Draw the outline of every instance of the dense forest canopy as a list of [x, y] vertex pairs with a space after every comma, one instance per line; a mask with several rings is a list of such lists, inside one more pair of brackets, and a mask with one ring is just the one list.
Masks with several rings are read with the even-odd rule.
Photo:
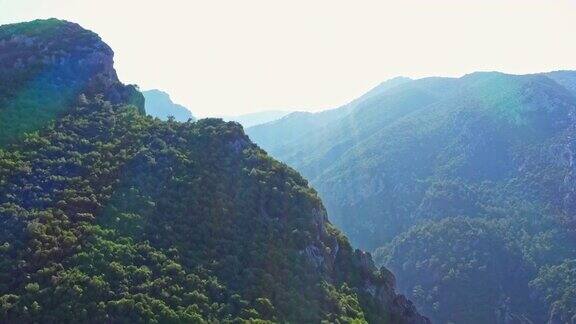
[[[98, 37], [75, 24], [55, 19], [0, 27], [0, 62], [4, 63], [0, 107], [0, 124], [10, 123], [13, 129], [0, 135], [0, 321], [10, 323], [112, 322], [181, 323], [258, 323], [281, 322], [304, 323], [429, 323], [404, 296], [394, 293], [395, 278], [387, 269], [375, 267], [369, 254], [352, 248], [347, 239], [327, 221], [326, 211], [316, 193], [298, 173], [270, 157], [250, 141], [239, 124], [210, 119], [180, 123], [171, 118], [164, 121], [144, 115], [142, 95], [119, 82], [112, 65], [112, 52]], [[56, 67], [59, 83], [44, 79], [43, 72]], [[23, 91], [34, 94], [22, 102], [19, 95]], [[11, 77], [18, 77], [23, 83], [5, 83]], [[39, 48], [47, 59], [37, 57]], [[58, 94], [66, 94], [66, 100], [60, 100]], [[84, 72], [83, 67], [98, 67]], [[41, 83], [30, 82], [39, 76]], [[38, 99], [46, 96], [57, 101]]]
[[495, 72], [473, 73], [460, 78], [392, 79], [344, 107], [315, 114], [292, 114], [279, 121], [247, 129], [249, 136], [272, 155], [294, 167], [310, 180], [326, 204], [331, 221], [346, 233], [354, 245], [375, 252], [376, 259], [397, 274], [399, 286], [432, 320], [441, 323], [508, 323], [513, 319], [522, 323], [570, 323], [576, 314], [573, 262], [576, 258], [576, 195], [574, 162], [576, 119], [576, 71], [560, 71], [529, 75], [512, 75]]

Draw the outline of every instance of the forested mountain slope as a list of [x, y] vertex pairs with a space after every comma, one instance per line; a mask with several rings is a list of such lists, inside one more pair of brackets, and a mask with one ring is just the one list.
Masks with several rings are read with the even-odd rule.
[[63, 24], [54, 18], [46, 21], [35, 21], [30, 23], [6, 25], [0, 28], [0, 145], [20, 136], [25, 132], [35, 130], [51, 122], [76, 100], [78, 92], [93, 95], [97, 92], [105, 92], [107, 100], [113, 103], [128, 102], [137, 106], [143, 111], [145, 102], [142, 96], [134, 87], [121, 85], [113, 66], [113, 51], [100, 38], [97, 34], [83, 29], [78, 24]]
[[313, 113], [300, 111], [294, 112], [278, 120], [272, 122], [251, 127], [247, 131], [250, 136], [258, 140], [259, 144], [269, 150], [272, 155], [279, 156], [284, 156], [285, 153], [291, 152], [290, 146], [305, 143], [307, 139], [314, 138], [316, 133], [328, 127], [345, 116], [356, 107], [362, 104], [369, 99], [394, 87], [411, 80], [407, 78], [395, 78], [382, 83], [361, 97], [339, 108]]
[[[292, 125], [270, 124], [265, 139], [252, 129], [247, 130], [250, 137], [273, 155], [302, 172], [318, 190], [327, 207], [331, 220], [349, 236], [353, 244], [369, 250], [377, 249], [377, 261], [388, 265], [398, 276], [399, 287], [421, 306], [424, 313], [440, 323], [505, 323], [512, 319], [525, 322], [569, 323], [576, 312], [575, 268], [573, 261], [576, 257], [576, 192], [573, 163], [576, 116], [575, 72], [560, 71], [543, 74], [511, 75], [494, 72], [475, 73], [459, 78], [426, 78], [402, 83], [365, 100], [345, 115], [288, 143], [270, 145], [268, 138], [285, 133]], [[493, 260], [508, 260], [502, 264]]]
[[[408, 300], [394, 292], [395, 278], [386, 268], [376, 269], [368, 253], [352, 249], [346, 238], [328, 222], [324, 207], [314, 191], [298, 173], [269, 157], [248, 139], [239, 124], [210, 119], [183, 123], [153, 119], [132, 104], [132, 97], [116, 96], [135, 89], [118, 83], [112, 65], [112, 54], [101, 40], [77, 25], [62, 21], [48, 20], [0, 27], [4, 39], [23, 39], [33, 33], [31, 47], [48, 42], [57, 49], [55, 53], [46, 52], [46, 56], [72, 57], [78, 48], [102, 60], [104, 70], [82, 71], [83, 64], [73, 65], [91, 86], [67, 89], [64, 80], [54, 91], [66, 90], [67, 99], [49, 107], [32, 101], [2, 108], [1, 123], [17, 109], [50, 109], [47, 120], [28, 128], [33, 116], [10, 119], [24, 124], [0, 150], [0, 319], [8, 323], [116, 322], [185, 323], [222, 322], [363, 323], [428, 323]], [[54, 63], [48, 60], [37, 70], [28, 70], [24, 59], [13, 71], [3, 72], [19, 78], [18, 70], [41, 74]], [[19, 46], [4, 47], [2, 55], [17, 60], [29, 53]], [[76, 33], [90, 36], [85, 43], [75, 45]], [[35, 84], [23, 83], [19, 91], [37, 91]], [[41, 84], [39, 91], [54, 98], [59, 97]], [[67, 31], [67, 37], [54, 37], [60, 31]], [[110, 77], [97, 83], [89, 82], [105, 76]], [[62, 69], [70, 62], [63, 60]], [[7, 103], [15, 96], [6, 96]]]

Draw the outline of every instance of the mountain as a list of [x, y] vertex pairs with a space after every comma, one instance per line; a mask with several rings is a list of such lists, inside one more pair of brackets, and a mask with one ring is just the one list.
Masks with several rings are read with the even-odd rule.
[[552, 79], [576, 95], [576, 79], [574, 75], [574, 71], [570, 71], [566, 70], [564, 71], [557, 71], [546, 73], [544, 74], [548, 77]]
[[222, 119], [226, 121], [234, 121], [239, 123], [245, 128], [254, 126], [270, 122], [277, 120], [291, 113], [290, 111], [276, 110], [266, 110], [268, 111], [263, 111], [233, 116], [222, 116]]
[[[410, 80], [407, 78], [394, 78], [380, 84], [371, 90], [364, 96], [336, 109], [327, 110], [315, 113], [307, 112], [294, 112], [278, 120], [248, 128], [247, 133], [253, 138], [257, 140], [259, 144], [275, 156], [284, 157], [283, 150], [285, 146], [292, 145], [297, 145], [302, 142], [307, 138], [315, 136], [314, 133], [330, 125], [347, 114], [366, 101], [382, 92], [386, 92], [387, 90]], [[288, 152], [292, 151], [288, 148]]]
[[173, 102], [168, 94], [160, 90], [152, 89], [154, 90], [142, 91], [145, 99], [145, 105], [146, 113], [153, 117], [156, 117], [162, 120], [166, 121], [170, 116], [174, 117], [176, 121], [185, 122], [189, 119], [195, 119], [190, 111], [185, 107]]
[[[249, 136], [273, 156], [294, 167], [310, 180], [326, 205], [331, 221], [349, 237], [353, 245], [374, 251], [377, 263], [386, 265], [397, 275], [399, 290], [407, 294], [425, 314], [437, 323], [570, 323], [576, 314], [576, 269], [572, 260], [576, 259], [576, 192], [573, 163], [576, 123], [576, 72], [559, 71], [532, 75], [512, 75], [495, 72], [474, 73], [458, 78], [429, 78], [410, 80], [356, 100], [357, 104], [344, 114], [338, 109], [291, 120], [285, 119], [246, 130]], [[271, 140], [291, 134], [287, 141]], [[323, 117], [330, 114], [338, 117], [327, 120]]]
[[105, 95], [105, 99], [113, 103], [129, 102], [144, 110], [144, 100], [134, 87], [121, 85], [113, 66], [113, 52], [96, 34], [83, 29], [76, 24], [63, 24], [54, 18], [50, 20], [3, 26], [0, 30], [0, 145], [20, 137], [23, 133], [33, 131], [53, 121], [59, 116], [65, 113], [64, 109], [77, 98], [77, 92], [92, 96], [97, 90]]
[[[101, 74], [102, 69], [81, 70], [92, 65], [57, 59], [45, 64], [72, 64], [73, 74], [83, 76], [90, 87], [79, 86], [68, 89], [64, 82], [53, 89], [70, 97], [56, 108], [41, 105], [31, 100], [19, 103], [19, 109], [50, 109], [51, 123], [36, 123], [34, 130], [16, 137], [0, 149], [0, 311], [2, 322], [15, 323], [105, 322], [196, 323], [262, 323], [281, 322], [304, 323], [429, 323], [406, 298], [394, 292], [395, 278], [387, 269], [375, 267], [369, 253], [353, 249], [346, 238], [328, 222], [326, 211], [316, 193], [297, 172], [271, 158], [250, 141], [239, 124], [211, 118], [194, 122], [163, 121], [149, 116], [130, 97], [116, 96], [135, 90], [112, 78], [104, 82], [90, 82], [114, 76], [111, 51], [99, 38], [75, 24], [56, 19], [0, 27], [4, 39], [18, 39], [31, 46], [5, 46], [2, 55], [22, 63], [2, 72], [20, 80], [37, 80], [45, 68], [31, 69], [26, 65], [45, 44], [51, 44], [42, 55], [46, 57], [73, 57], [78, 49], [102, 60], [108, 74]], [[15, 110], [2, 110], [4, 119], [21, 112]], [[57, 98], [57, 94], [41, 87], [46, 96]]]

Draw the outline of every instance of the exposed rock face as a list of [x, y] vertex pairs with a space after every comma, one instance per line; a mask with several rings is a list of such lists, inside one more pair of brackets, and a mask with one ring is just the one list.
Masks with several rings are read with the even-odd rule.
[[[113, 51], [98, 35], [81, 27], [77, 24], [55, 19], [39, 20], [29, 23], [2, 26], [0, 30], [0, 67], [3, 71], [0, 76], [0, 80], [15, 79], [19, 81], [17, 86], [24, 87], [37, 86], [40, 80], [47, 82], [42, 86], [74, 88], [78, 93], [83, 92], [90, 94], [102, 93], [112, 103], [129, 101], [143, 108], [143, 100], [133, 87], [125, 86], [119, 81], [113, 65]], [[17, 91], [22, 90], [15, 87]]]
[[[378, 300], [385, 309], [389, 310], [393, 318], [396, 318], [399, 323], [422, 324], [430, 323], [429, 319], [419, 314], [414, 304], [403, 295], [396, 293], [396, 280], [393, 274], [387, 269], [383, 267], [377, 270], [369, 253], [358, 250], [356, 250], [356, 254], [360, 262], [362, 271], [366, 277], [365, 290]], [[374, 278], [374, 273], [378, 274], [378, 278]]]
[[[379, 302], [380, 306], [390, 314], [391, 323], [424, 324], [430, 323], [429, 319], [419, 314], [414, 304], [404, 296], [396, 293], [396, 280], [393, 274], [383, 266], [379, 269], [375, 266], [370, 253], [356, 249], [352, 256], [354, 268], [361, 273], [363, 283], [363, 291]], [[310, 263], [314, 265], [316, 269], [324, 274], [327, 281], [332, 282], [336, 280], [339, 272], [343, 270], [340, 258], [344, 258], [341, 254], [352, 250], [346, 240], [342, 241], [329, 232], [330, 224], [325, 210], [322, 208], [315, 211], [314, 221], [316, 225], [315, 244], [307, 246], [301, 253], [307, 256]]]
[[100, 94], [113, 104], [126, 103], [135, 105], [144, 114], [144, 98], [134, 86], [126, 86], [120, 82], [113, 66], [113, 50], [102, 41], [98, 35], [81, 27], [77, 24], [55, 19], [50, 19], [24, 23], [0, 26], [0, 143], [8, 142], [24, 133], [38, 129], [72, 107], [81, 93], [91, 97]]

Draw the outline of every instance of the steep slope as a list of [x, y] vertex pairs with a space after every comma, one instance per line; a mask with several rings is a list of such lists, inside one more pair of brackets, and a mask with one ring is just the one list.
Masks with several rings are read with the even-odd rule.
[[[123, 100], [111, 102], [105, 94], [109, 89], [95, 87], [58, 111], [53, 123], [41, 126], [36, 132], [25, 134], [0, 150], [0, 315], [3, 322], [19, 323], [26, 322], [58, 323], [63, 322], [260, 322], [315, 322], [428, 323], [403, 296], [394, 294], [394, 276], [384, 268], [376, 269], [368, 253], [352, 249], [346, 238], [329, 223], [323, 206], [316, 194], [296, 172], [269, 157], [248, 139], [239, 125], [212, 119], [183, 123], [162, 121], [144, 116], [143, 111]], [[34, 33], [39, 40], [51, 35], [50, 21], [17, 25]], [[86, 33], [75, 24], [57, 22], [63, 27]], [[131, 90], [118, 83], [114, 86], [119, 92]]]
[[528, 323], [532, 322], [541, 323], [545, 320], [542, 315], [547, 312], [544, 304], [534, 299], [528, 283], [536, 274], [533, 263], [525, 259], [519, 247], [509, 242], [510, 238], [502, 234], [502, 226], [493, 223], [459, 217], [460, 218], [445, 218], [436, 222], [429, 222], [414, 227], [395, 238], [393, 242], [376, 253], [378, 262], [387, 264], [403, 274], [397, 279], [400, 289], [410, 290], [412, 298], [421, 306], [424, 313], [432, 314], [437, 323]]
[[[378, 87], [382, 92], [372, 91], [358, 99], [350, 112], [322, 128], [311, 133], [303, 138], [282, 146], [278, 151], [271, 151], [282, 155], [282, 159], [289, 164], [297, 166], [308, 177], [314, 181], [323, 169], [337, 161], [338, 157], [357, 143], [362, 141], [367, 137], [399, 119], [439, 100], [455, 86], [452, 79], [432, 78], [426, 79], [396, 87]], [[258, 141], [258, 136], [254, 139]]]
[[[251, 138], [274, 156], [293, 166], [311, 180], [326, 204], [331, 220], [349, 236], [353, 244], [369, 250], [377, 249], [377, 259], [391, 268], [399, 277], [400, 288], [419, 304], [432, 319], [441, 322], [469, 323], [500, 322], [512, 318], [542, 322], [548, 318], [570, 318], [576, 313], [572, 303], [565, 300], [571, 292], [552, 294], [537, 284], [555, 281], [535, 278], [547, 268], [566, 269], [561, 263], [576, 257], [574, 217], [576, 213], [573, 163], [576, 98], [571, 87], [575, 73], [565, 71], [531, 75], [509, 75], [495, 72], [475, 73], [459, 78], [428, 78], [404, 83], [365, 101], [339, 120], [324, 127], [306, 132], [306, 137], [288, 144], [273, 146], [250, 133]], [[464, 246], [481, 251], [481, 241], [463, 231], [467, 228], [440, 221], [454, 215], [477, 219], [495, 232], [500, 244], [513, 246], [492, 249], [502, 259], [510, 249], [523, 252], [515, 264], [521, 276], [513, 271], [500, 275], [495, 266], [483, 267], [493, 275], [482, 285], [466, 290], [463, 281], [481, 279], [475, 271], [483, 266], [479, 260], [470, 256]], [[502, 289], [508, 283], [514, 283], [512, 288]], [[490, 305], [479, 309], [474, 304]], [[495, 315], [504, 310], [506, 317]], [[502, 298], [494, 299], [494, 294], [500, 294]], [[531, 299], [524, 299], [527, 290]], [[279, 128], [278, 135], [287, 131]], [[463, 243], [456, 245], [463, 235]], [[548, 310], [539, 308], [543, 303]], [[442, 240], [448, 236], [455, 240]]]
[[190, 111], [185, 107], [173, 102], [168, 94], [159, 90], [154, 89], [141, 92], [144, 96], [146, 113], [152, 117], [156, 117], [162, 120], [167, 120], [170, 116], [174, 117], [176, 121], [185, 122], [190, 119], [194, 120], [195, 119]]
[[563, 71], [556, 71], [550, 72], [543, 74], [555, 81], [559, 84], [563, 86], [574, 94], [576, 95], [576, 72], [572, 71], [565, 70]]
[[0, 27], [0, 145], [18, 137], [25, 132], [35, 130], [52, 121], [68, 107], [80, 93], [93, 94], [98, 90], [108, 100], [114, 103], [129, 102], [143, 109], [144, 100], [134, 87], [122, 86], [113, 67], [113, 52], [96, 34], [83, 29], [77, 25], [54, 19], [42, 21], [35, 21], [30, 23], [6, 25]]
[[[354, 210], [362, 214], [357, 208], [367, 208], [367, 216], [371, 218], [355, 222], [358, 227], [363, 222], [385, 226], [393, 220], [397, 228], [391, 228], [390, 237], [402, 230], [399, 222], [410, 225], [425, 213], [433, 214], [444, 211], [418, 208], [431, 184], [423, 184], [419, 182], [432, 178], [446, 178], [479, 184], [483, 181], [506, 181], [528, 173], [527, 165], [529, 156], [534, 163], [547, 159], [546, 152], [540, 152], [545, 156], [531, 156], [532, 145], [549, 145], [550, 141], [570, 130], [576, 101], [566, 90], [547, 78], [540, 76], [528, 76], [520, 77], [497, 74], [480, 74], [463, 77], [461, 87], [453, 97], [435, 103], [419, 105], [417, 110], [406, 115], [374, 132], [365, 133], [337, 159], [333, 158], [330, 166], [325, 172], [330, 174], [317, 181], [304, 168], [303, 173], [311, 178], [324, 195], [328, 205], [339, 204], [335, 209], [345, 214]], [[372, 249], [387, 238], [378, 232], [372, 242], [366, 241], [359, 246]], [[559, 191], [546, 196], [532, 197], [524, 196], [525, 199], [543, 198], [551, 202], [560, 203], [557, 199]], [[400, 204], [389, 204], [392, 199], [413, 210], [407, 213], [393, 210]], [[391, 184], [407, 186], [408, 190], [393, 190]], [[556, 189], [560, 190], [563, 177], [558, 177]], [[541, 190], [543, 196], [549, 187], [532, 188]], [[338, 225], [340, 213], [334, 213], [334, 219]], [[341, 224], [347, 229], [354, 225]], [[370, 239], [365, 230], [363, 237]], [[370, 209], [379, 211], [371, 214]], [[413, 202], [417, 204], [408, 207]], [[388, 116], [390, 112], [382, 114]]]

